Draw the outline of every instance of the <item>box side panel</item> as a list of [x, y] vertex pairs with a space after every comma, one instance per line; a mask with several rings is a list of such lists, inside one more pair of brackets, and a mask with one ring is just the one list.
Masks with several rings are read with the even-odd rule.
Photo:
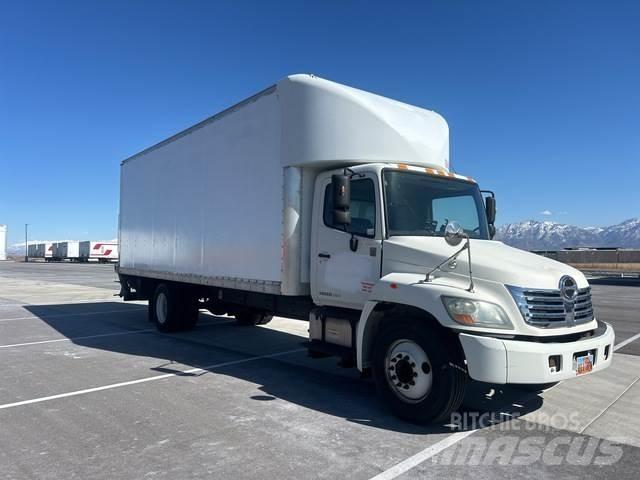
[[281, 282], [282, 210], [283, 173], [280, 164], [280, 118], [277, 96], [275, 92], [260, 97], [225, 116], [145, 154], [134, 158], [122, 164], [120, 227], [120, 266], [138, 271], [168, 272], [188, 278], [194, 276], [209, 278], [238, 278], [254, 281]]

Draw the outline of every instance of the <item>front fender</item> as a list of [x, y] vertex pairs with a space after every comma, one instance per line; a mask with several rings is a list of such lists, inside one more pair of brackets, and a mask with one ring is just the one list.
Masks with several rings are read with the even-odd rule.
[[371, 345], [373, 340], [373, 326], [383, 314], [375, 308], [382, 303], [410, 306], [430, 314], [444, 327], [461, 327], [449, 317], [440, 298], [443, 294], [474, 297], [474, 294], [464, 289], [469, 283], [448, 278], [447, 284], [434, 282], [424, 283], [424, 275], [404, 273], [391, 273], [381, 278], [375, 285], [366, 304], [363, 309], [357, 328], [356, 346], [357, 352], [357, 367], [361, 371], [368, 366]]
[[411, 306], [428, 312], [435, 317], [442, 326], [449, 327], [460, 326], [452, 320], [446, 311], [441, 300], [442, 295], [465, 297], [477, 299], [478, 294], [468, 291], [468, 281], [466, 277], [458, 278], [451, 276], [444, 279], [437, 279], [431, 282], [424, 282], [425, 276], [421, 274], [401, 273], [391, 273], [381, 278], [375, 285], [369, 297], [369, 302], [383, 302]]

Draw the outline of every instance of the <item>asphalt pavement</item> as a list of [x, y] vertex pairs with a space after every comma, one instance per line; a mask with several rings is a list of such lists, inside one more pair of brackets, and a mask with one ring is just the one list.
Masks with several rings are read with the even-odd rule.
[[347, 478], [351, 479], [448, 478], [638, 478], [640, 461], [640, 283], [610, 284], [601, 280], [591, 280], [597, 317], [614, 325], [618, 347], [610, 370], [562, 383], [540, 395], [515, 388], [472, 383], [458, 416], [461, 426], [440, 425], [416, 426], [394, 418], [378, 401], [371, 381], [360, 379], [357, 371], [338, 367], [335, 359], [309, 359], [300, 345], [307, 333], [307, 322], [276, 317], [268, 326], [238, 327], [232, 318], [201, 312], [199, 325], [192, 333], [160, 334], [147, 321], [145, 302], [124, 303], [115, 295], [118, 290], [113, 265], [0, 262], [0, 426], [0, 478], [217, 478], [252, 479]]

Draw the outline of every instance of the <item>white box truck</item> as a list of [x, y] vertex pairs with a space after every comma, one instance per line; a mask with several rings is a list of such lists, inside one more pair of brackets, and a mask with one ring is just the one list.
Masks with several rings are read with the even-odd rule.
[[266, 324], [274, 314], [310, 321], [308, 348], [312, 356], [335, 355], [374, 378], [381, 397], [398, 416], [422, 423], [445, 418], [461, 404], [468, 378], [498, 384], [525, 384], [534, 389], [606, 368], [612, 362], [614, 331], [594, 316], [589, 285], [583, 273], [567, 265], [493, 241], [496, 202], [492, 192], [483, 192], [474, 180], [449, 170], [449, 126], [437, 113], [308, 75], [294, 75], [234, 106], [122, 162], [119, 230], [121, 295], [126, 300], [149, 300], [150, 318], [162, 332], [194, 328], [200, 308], [233, 315], [241, 325]]
[[79, 244], [79, 253], [80, 261], [86, 262], [91, 261], [95, 261], [102, 263], [116, 262], [118, 259], [118, 243], [110, 241], [81, 241]]

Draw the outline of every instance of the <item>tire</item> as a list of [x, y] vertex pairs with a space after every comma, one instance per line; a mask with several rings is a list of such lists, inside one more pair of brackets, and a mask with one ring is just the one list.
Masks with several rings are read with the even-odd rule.
[[272, 320], [273, 316], [265, 312], [258, 311], [252, 310], [248, 310], [244, 311], [240, 311], [235, 313], [235, 317], [236, 321], [239, 325], [248, 326], [264, 325], [268, 323]]
[[461, 405], [465, 391], [467, 379], [467, 372], [459, 349], [452, 347], [450, 342], [422, 319], [391, 321], [382, 326], [374, 340], [372, 370], [379, 396], [395, 415], [402, 419], [415, 423], [425, 424], [445, 420]]
[[166, 284], [159, 284], [156, 288], [153, 296], [149, 303], [149, 318], [155, 324], [157, 329], [162, 332], [173, 332], [190, 330], [196, 325], [198, 318], [198, 310], [196, 302], [186, 294], [183, 290], [178, 287], [170, 286]]

